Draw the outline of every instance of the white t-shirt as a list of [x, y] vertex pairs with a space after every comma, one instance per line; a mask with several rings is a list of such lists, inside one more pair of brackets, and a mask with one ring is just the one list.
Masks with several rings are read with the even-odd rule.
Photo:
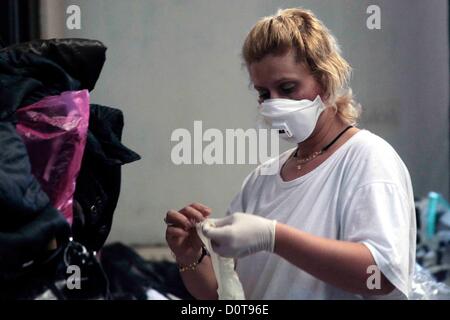
[[[406, 298], [410, 290], [410, 284], [415, 265], [416, 231], [415, 208], [412, 187], [408, 170], [394, 149], [383, 139], [366, 130], [360, 130], [318, 167], [305, 175], [290, 181], [283, 181], [279, 173], [270, 175], [262, 174], [262, 169], [278, 160], [280, 168], [295, 148], [289, 150], [259, 166], [247, 176], [242, 185], [241, 191], [235, 196], [226, 213], [245, 212], [262, 216], [291, 226], [320, 237], [363, 243], [369, 248], [379, 269], [396, 288], [393, 292], [383, 298]], [[362, 297], [339, 289], [312, 276], [275, 254], [266, 252], [260, 252], [238, 260], [236, 269], [244, 288], [246, 299], [357, 299]], [[372, 269], [368, 275], [374, 274]]]

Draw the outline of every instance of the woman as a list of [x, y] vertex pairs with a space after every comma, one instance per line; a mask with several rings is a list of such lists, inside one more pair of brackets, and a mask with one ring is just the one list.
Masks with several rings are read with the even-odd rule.
[[[247, 176], [240, 191], [229, 205], [227, 218], [215, 219], [216, 228], [204, 228], [205, 235], [213, 241], [215, 251], [221, 255], [237, 258], [237, 271], [248, 299], [345, 299], [377, 297], [388, 298], [407, 298], [415, 260], [416, 227], [412, 186], [407, 168], [392, 147], [381, 138], [366, 130], [360, 130], [354, 126], [359, 114], [347, 84], [351, 67], [342, 57], [334, 39], [325, 26], [309, 11], [301, 9], [281, 10], [274, 16], [261, 19], [248, 34], [243, 47], [243, 57], [253, 84], [259, 94], [260, 112], [272, 127], [280, 130], [281, 136], [298, 145], [277, 157], [281, 169], [274, 175], [263, 175], [263, 168], [274, 160], [260, 166]], [[167, 227], [166, 237], [179, 265], [184, 283], [193, 296], [200, 299], [216, 299], [217, 284], [209, 257], [205, 253], [195, 231], [195, 223], [209, 217], [211, 209], [195, 202], [178, 211], [170, 210], [166, 217]]]

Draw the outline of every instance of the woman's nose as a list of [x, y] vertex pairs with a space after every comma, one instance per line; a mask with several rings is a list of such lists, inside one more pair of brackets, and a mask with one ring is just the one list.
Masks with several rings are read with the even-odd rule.
[[275, 91], [271, 91], [270, 94], [270, 99], [278, 99], [283, 97]]

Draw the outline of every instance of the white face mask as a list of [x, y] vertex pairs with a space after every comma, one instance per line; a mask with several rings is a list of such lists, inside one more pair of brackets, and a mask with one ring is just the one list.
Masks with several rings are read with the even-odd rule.
[[273, 129], [279, 130], [280, 137], [289, 142], [296, 143], [304, 142], [312, 133], [315, 127], [321, 113], [324, 111], [325, 107], [319, 95], [318, 95], [314, 101], [305, 99], [301, 100], [281, 99], [269, 99], [264, 101], [258, 108], [260, 113], [268, 125]]

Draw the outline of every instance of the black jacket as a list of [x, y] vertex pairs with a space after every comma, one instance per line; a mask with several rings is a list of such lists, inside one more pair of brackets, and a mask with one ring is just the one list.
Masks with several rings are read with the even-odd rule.
[[100, 249], [109, 234], [120, 190], [120, 171], [121, 165], [140, 159], [139, 155], [122, 145], [121, 140], [123, 125], [123, 116], [121, 110], [97, 105], [91, 105], [89, 129], [88, 137], [74, 199], [76, 204], [74, 212], [74, 221], [71, 229], [59, 212], [51, 206], [48, 198], [32, 174], [26, 148], [15, 130], [15, 119], [14, 114], [17, 109], [34, 103], [49, 95], [57, 95], [65, 91], [87, 89], [92, 91], [99, 76], [105, 60], [106, 47], [99, 41], [79, 39], [55, 39], [51, 40], [39, 40], [28, 43], [11, 46], [0, 50], [0, 281], [14, 279], [19, 276], [29, 266], [37, 263], [48, 255], [48, 243], [55, 237], [60, 246], [64, 246], [70, 235], [92, 250]]

